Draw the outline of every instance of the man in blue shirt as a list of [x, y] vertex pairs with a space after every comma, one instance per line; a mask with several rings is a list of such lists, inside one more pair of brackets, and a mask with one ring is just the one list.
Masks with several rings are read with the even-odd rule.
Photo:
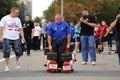
[[70, 42], [71, 36], [70, 35], [71, 31], [70, 28], [66, 22], [62, 21], [62, 16], [60, 14], [56, 14], [55, 17], [55, 21], [49, 25], [49, 27], [47, 31], [48, 37], [48, 42], [49, 50], [54, 50], [52, 51], [57, 52], [58, 57], [57, 55], [58, 71], [59, 72], [61, 72], [63, 63], [62, 59], [61, 54], [65, 52], [66, 48], [69, 48], [70, 46]]

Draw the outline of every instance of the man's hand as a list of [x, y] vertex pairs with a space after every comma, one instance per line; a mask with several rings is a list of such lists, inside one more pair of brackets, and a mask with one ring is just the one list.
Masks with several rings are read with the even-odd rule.
[[82, 22], [84, 21], [83, 17], [81, 17], [79, 21]]
[[68, 42], [66, 48], [65, 52], [70, 52], [70, 44]]
[[23, 26], [23, 29], [27, 27], [25, 23]]
[[53, 52], [52, 46], [50, 44], [49, 47], [49, 52]]
[[25, 39], [23, 37], [22, 39], [22, 43], [25, 43]]
[[70, 48], [70, 44], [68, 42], [66, 48]]

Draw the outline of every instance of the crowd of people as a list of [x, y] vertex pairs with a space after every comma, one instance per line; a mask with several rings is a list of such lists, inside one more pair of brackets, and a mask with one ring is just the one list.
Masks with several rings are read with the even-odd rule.
[[[98, 52], [104, 54], [111, 54], [112, 44], [112, 40], [113, 32], [112, 27], [113, 29], [116, 25], [116, 33], [117, 39], [116, 44], [119, 62], [119, 66], [120, 64], [120, 39], [120, 32], [119, 34], [120, 28], [120, 15], [117, 15], [115, 20], [110, 25], [107, 25], [106, 21], [101, 21], [101, 23], [97, 23], [97, 22], [94, 16], [90, 14], [87, 8], [83, 8], [81, 12], [82, 14], [77, 24], [75, 24], [72, 22], [71, 21], [69, 25], [67, 22], [63, 21], [63, 17], [59, 13], [55, 15], [55, 21], [51, 22], [51, 21], [46, 24], [41, 24], [40, 22], [36, 21], [32, 21], [29, 15], [26, 16], [26, 19], [23, 24], [18, 17], [19, 13], [19, 8], [15, 7], [13, 7], [10, 14], [3, 17], [0, 22], [0, 41], [3, 45], [3, 52], [5, 60], [5, 71], [9, 71], [9, 60], [11, 47], [12, 47], [14, 52], [15, 52], [16, 58], [16, 63], [18, 70], [20, 67], [19, 63], [19, 59], [26, 51], [26, 55], [29, 56], [31, 55], [31, 50], [37, 51], [43, 49], [44, 51], [45, 47], [48, 47], [49, 51], [52, 51], [57, 53], [57, 59], [58, 67], [58, 71], [61, 72], [62, 70], [63, 61], [61, 59], [61, 54], [65, 52], [65, 50], [71, 49], [71, 43], [74, 43], [73, 52], [80, 53], [81, 51], [82, 55], [82, 64], [87, 64], [89, 55], [90, 53], [91, 64], [95, 65], [96, 63], [96, 49], [98, 49]], [[96, 47], [95, 45], [96, 43]]]

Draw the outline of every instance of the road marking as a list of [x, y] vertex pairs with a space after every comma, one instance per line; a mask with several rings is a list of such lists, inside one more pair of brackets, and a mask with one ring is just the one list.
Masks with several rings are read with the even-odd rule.
[[[1, 60], [0, 58], [0, 63], [4, 61], [5, 59], [3, 57]], [[10, 59], [16, 56], [14, 55], [13, 55], [9, 57], [11, 58]]]

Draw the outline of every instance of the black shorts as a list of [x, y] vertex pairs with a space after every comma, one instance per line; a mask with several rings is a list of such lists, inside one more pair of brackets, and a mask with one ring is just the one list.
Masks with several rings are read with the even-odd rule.
[[109, 40], [109, 37], [107, 35], [106, 37], [102, 37], [102, 42], [105, 42]]
[[76, 37], [76, 42], [80, 42], [80, 37]]

